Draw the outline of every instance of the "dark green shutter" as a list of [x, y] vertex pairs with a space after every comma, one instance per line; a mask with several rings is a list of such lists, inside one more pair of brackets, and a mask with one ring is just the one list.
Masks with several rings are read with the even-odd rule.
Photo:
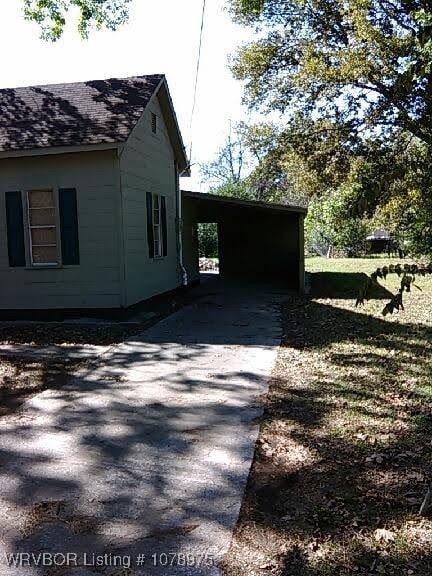
[[24, 232], [23, 209], [21, 192], [17, 191], [15, 192], [6, 192], [6, 208], [7, 234], [9, 265], [12, 267], [26, 266]]
[[146, 192], [147, 218], [147, 233], [149, 256], [150, 258], [154, 258], [154, 244], [153, 221], [153, 202], [152, 193]]
[[161, 196], [161, 216], [162, 234], [163, 252], [163, 256], [167, 256], [167, 223], [166, 204], [166, 200], [164, 196]]
[[78, 265], [80, 262], [77, 205], [76, 189], [72, 188], [66, 189], [59, 189], [59, 205], [60, 227], [61, 240], [62, 262], [65, 265]]

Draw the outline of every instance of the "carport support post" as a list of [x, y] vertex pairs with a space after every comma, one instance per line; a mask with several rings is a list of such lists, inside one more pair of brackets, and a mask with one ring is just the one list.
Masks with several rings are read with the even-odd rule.
[[298, 289], [300, 294], [303, 294], [305, 290], [305, 268], [304, 245], [304, 222], [305, 214], [298, 214], [298, 242], [299, 264], [299, 268], [298, 272], [299, 274]]

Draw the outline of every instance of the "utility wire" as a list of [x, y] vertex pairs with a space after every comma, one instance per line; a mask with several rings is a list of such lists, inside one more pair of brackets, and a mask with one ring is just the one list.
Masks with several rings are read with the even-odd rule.
[[204, 24], [205, 16], [206, 0], [203, 1], [200, 30], [198, 54], [197, 59], [195, 79], [194, 89], [193, 96], [193, 103], [191, 112], [190, 123], [190, 139], [189, 160], [190, 164], [192, 161], [192, 146], [193, 142], [192, 133], [193, 120], [195, 111], [197, 95], [197, 91], [199, 75], [201, 57], [202, 43]]

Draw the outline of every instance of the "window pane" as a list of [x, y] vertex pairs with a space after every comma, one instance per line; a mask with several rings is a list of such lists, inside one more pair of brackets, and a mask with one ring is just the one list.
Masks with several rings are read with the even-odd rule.
[[153, 221], [155, 225], [159, 225], [160, 223], [160, 211], [158, 210], [154, 210], [153, 213]]
[[29, 203], [30, 208], [50, 207], [54, 207], [54, 198], [52, 190], [42, 190], [40, 191], [31, 191], [28, 193]]
[[30, 209], [29, 212], [30, 226], [55, 226], [56, 222], [55, 215], [55, 209], [54, 208], [50, 209]]
[[32, 241], [32, 245], [56, 245], [56, 228], [33, 228], [31, 231]]
[[153, 228], [153, 233], [154, 239], [160, 242], [160, 226], [158, 225], [154, 225]]
[[33, 261], [34, 264], [58, 264], [57, 248], [55, 246], [51, 247], [42, 247], [34, 246], [32, 251]]
[[159, 209], [159, 195], [154, 193], [153, 198], [154, 209], [157, 210]]
[[28, 214], [30, 231], [30, 246], [32, 263], [37, 265], [48, 264], [58, 264], [58, 256], [56, 230], [56, 211], [54, 193], [52, 190], [34, 190], [28, 192]]
[[160, 256], [160, 246], [159, 241], [155, 239], [154, 244], [154, 252], [155, 256]]

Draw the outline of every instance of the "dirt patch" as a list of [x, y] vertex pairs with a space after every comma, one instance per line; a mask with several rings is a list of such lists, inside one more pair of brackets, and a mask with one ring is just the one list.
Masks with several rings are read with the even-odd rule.
[[67, 359], [35, 360], [19, 358], [14, 356], [8, 357], [3, 356], [0, 360], [0, 417], [14, 413], [20, 410], [26, 399], [30, 396], [48, 389], [60, 388], [65, 384], [68, 374], [84, 365], [84, 361], [76, 361]]
[[[90, 516], [77, 513], [71, 504], [63, 500], [57, 501], [47, 501], [35, 502], [27, 514], [22, 532], [27, 536], [35, 531], [36, 528], [49, 523], [61, 523], [67, 526], [75, 534], [93, 534], [97, 533], [99, 522]], [[91, 507], [91, 502], [88, 506]]]
[[143, 323], [127, 325], [123, 324], [117, 324], [100, 325], [94, 324], [84, 325], [72, 324], [54, 324], [49, 322], [33, 323], [26, 324], [21, 323], [0, 325], [0, 344], [6, 345], [15, 344], [52, 345], [70, 345], [74, 344], [79, 345], [87, 344], [98, 345], [109, 345], [121, 342], [143, 331], [147, 326]]
[[432, 397], [432, 323], [424, 305], [432, 287], [426, 283], [423, 287], [427, 295], [414, 297], [407, 305], [412, 307], [407, 315], [385, 319], [379, 314], [383, 302], [377, 301], [367, 310], [356, 310], [349, 299], [291, 299], [283, 307], [284, 339], [280, 349], [245, 497], [231, 548], [224, 565], [224, 573], [228, 576], [267, 574], [282, 576], [340, 576], [384, 574], [388, 576], [429, 576], [432, 572], [432, 521], [417, 515], [432, 471], [432, 415], [430, 401]]

